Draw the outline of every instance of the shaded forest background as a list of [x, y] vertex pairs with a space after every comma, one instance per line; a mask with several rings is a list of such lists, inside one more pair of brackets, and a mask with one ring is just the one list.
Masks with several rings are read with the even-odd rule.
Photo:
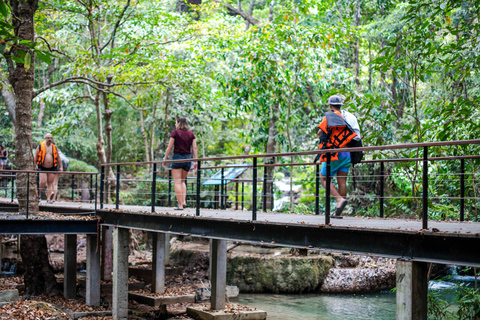
[[[199, 155], [206, 157], [262, 153], [315, 150], [317, 125], [327, 110], [326, 99], [333, 94], [345, 96], [345, 108], [358, 117], [365, 145], [372, 146], [405, 143], [475, 139], [479, 137], [479, 28], [480, 5], [479, 1], [295, 0], [275, 1], [173, 0], [153, 1], [54, 0], [39, 3], [34, 18], [34, 41], [28, 43], [9, 36], [9, 24], [16, 20], [11, 5], [17, 1], [0, 2], [2, 18], [0, 50], [3, 56], [1, 72], [0, 135], [10, 152], [10, 159], [15, 166], [15, 107], [10, 70], [12, 64], [21, 64], [33, 74], [32, 126], [33, 146], [43, 139], [45, 133], [52, 132], [57, 145], [68, 157], [81, 160], [75, 169], [89, 171], [105, 163], [161, 160], [177, 115], [186, 116], [198, 139]], [[388, 188], [391, 195], [400, 195], [404, 198], [389, 201], [390, 215], [420, 212], [421, 166], [397, 164], [388, 167]], [[433, 217], [456, 218], [458, 202], [445, 198], [459, 196], [459, 180], [450, 176], [459, 172], [459, 161], [435, 162], [430, 166], [432, 181], [431, 194], [442, 199], [432, 203]], [[479, 160], [468, 160], [467, 165], [467, 218], [478, 219], [476, 200], [479, 185], [474, 174], [479, 164]], [[366, 159], [422, 157], [422, 150], [407, 149], [366, 153]], [[463, 155], [478, 154], [478, 146], [467, 146], [430, 148], [428, 156]], [[282, 175], [298, 177], [306, 189], [313, 187], [313, 167], [286, 170]], [[128, 167], [128, 173], [138, 177], [147, 176], [150, 167]], [[378, 192], [375, 184], [361, 187], [355, 192], [364, 196]], [[371, 164], [358, 167], [360, 174], [374, 174], [379, 169]], [[376, 215], [378, 209], [366, 207], [360, 214]], [[304, 198], [305, 211], [312, 203], [312, 199]], [[19, 54], [14, 52], [19, 45], [24, 49]], [[290, 158], [274, 160], [288, 162]]]

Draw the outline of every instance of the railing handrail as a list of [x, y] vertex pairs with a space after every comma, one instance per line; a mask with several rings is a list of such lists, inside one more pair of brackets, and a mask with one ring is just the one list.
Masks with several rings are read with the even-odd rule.
[[[366, 151], [387, 150], [405, 149], [414, 148], [438, 146], [451, 146], [473, 144], [480, 144], [480, 139], [476, 139], [472, 140], [444, 141], [437, 142], [401, 144], [393, 145], [373, 146], [350, 148], [342, 148], [341, 151], [344, 152]], [[313, 155], [327, 153], [334, 153], [339, 152], [339, 149], [325, 149], [323, 150], [319, 150], [283, 153], [263, 154], [253, 154], [237, 156], [213, 157], [188, 159], [188, 161], [207, 161], [230, 160], [242, 159], [279, 157], [290, 156]], [[108, 167], [112, 166], [139, 165], [151, 164], [176, 163], [185, 162], [185, 158], [180, 160], [171, 160], [153, 161], [135, 162], [100, 164], [100, 166]]]
[[72, 175], [96, 175], [100, 173], [98, 172], [84, 172], [64, 171], [51, 171], [31, 170], [18, 170], [6, 169], [2, 169], [4, 170], [0, 170], [0, 175], [4, 172], [23, 173], [47, 173], [51, 174], [51, 173], [55, 174]]

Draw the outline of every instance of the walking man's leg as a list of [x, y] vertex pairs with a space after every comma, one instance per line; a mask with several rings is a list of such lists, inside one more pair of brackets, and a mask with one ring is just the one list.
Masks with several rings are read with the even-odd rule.
[[[39, 176], [39, 199], [41, 199], [41, 194], [43, 189], [47, 184], [47, 174], [45, 173], [40, 173]], [[47, 200], [48, 198], [48, 193], [47, 195]]]

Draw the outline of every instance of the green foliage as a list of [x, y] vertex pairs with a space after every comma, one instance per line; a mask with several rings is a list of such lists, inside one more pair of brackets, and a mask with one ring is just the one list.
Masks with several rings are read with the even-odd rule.
[[98, 169], [95, 167], [86, 163], [86, 162], [72, 158], [70, 158], [69, 167], [70, 171], [79, 172], [98, 172]]

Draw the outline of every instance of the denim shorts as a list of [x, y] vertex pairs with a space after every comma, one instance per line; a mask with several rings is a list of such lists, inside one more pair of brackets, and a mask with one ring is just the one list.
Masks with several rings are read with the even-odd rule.
[[[340, 171], [348, 173], [351, 163], [350, 152], [339, 152], [338, 155], [338, 160], [336, 161], [332, 161], [331, 164], [331, 176], [335, 176]], [[323, 162], [321, 168], [321, 175], [326, 176], [326, 162]]]
[[[190, 172], [191, 165], [191, 161], [186, 162], [172, 163], [171, 169], [182, 169], [188, 172], [189, 170]], [[172, 160], [190, 159], [192, 158], [191, 154], [174, 153], [173, 156]]]

